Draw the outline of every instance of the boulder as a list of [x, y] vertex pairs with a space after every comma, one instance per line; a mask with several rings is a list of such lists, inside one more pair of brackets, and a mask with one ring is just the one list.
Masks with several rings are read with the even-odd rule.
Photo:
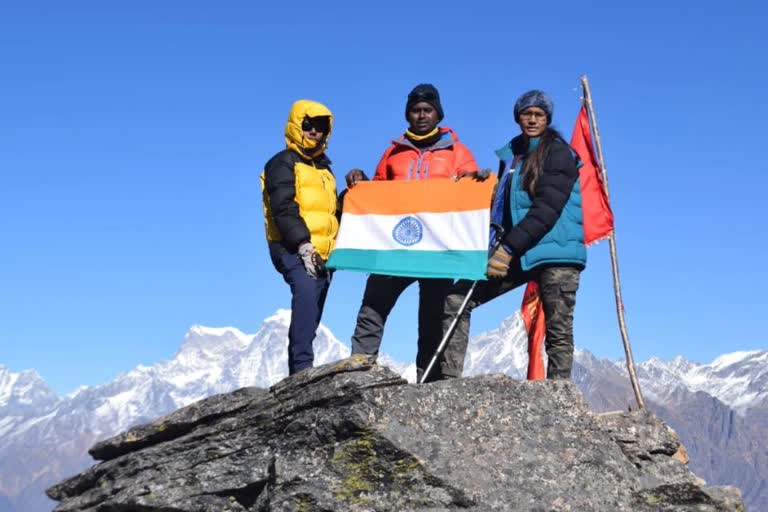
[[101, 463], [49, 489], [47, 495], [60, 502], [55, 511], [127, 512], [238, 511], [503, 511], [743, 511], [740, 491], [732, 487], [708, 487], [684, 465], [685, 451], [676, 435], [666, 424], [646, 410], [593, 415], [577, 387], [568, 381], [517, 381], [502, 375], [490, 375], [418, 385], [410, 384], [388, 369], [364, 357], [357, 356], [290, 376], [268, 390], [249, 388], [211, 397], [100, 443], [89, 451]]

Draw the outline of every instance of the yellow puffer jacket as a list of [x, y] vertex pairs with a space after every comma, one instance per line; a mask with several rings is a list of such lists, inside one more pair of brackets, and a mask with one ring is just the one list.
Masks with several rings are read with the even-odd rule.
[[330, 169], [330, 162], [324, 153], [330, 132], [320, 144], [303, 137], [302, 124], [303, 118], [326, 116], [330, 118], [332, 129], [332, 115], [329, 109], [320, 103], [307, 100], [298, 100], [291, 109], [285, 131], [286, 149], [274, 156], [266, 165], [261, 177], [264, 206], [265, 226], [268, 241], [280, 243], [286, 250], [294, 252], [301, 243], [310, 241], [323, 258], [327, 259], [333, 248], [338, 229], [338, 222], [336, 214], [337, 198], [335, 179]]

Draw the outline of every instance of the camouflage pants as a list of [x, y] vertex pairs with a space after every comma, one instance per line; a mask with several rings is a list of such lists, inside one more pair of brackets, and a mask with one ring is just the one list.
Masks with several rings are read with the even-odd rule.
[[[533, 279], [539, 283], [546, 322], [546, 334], [545, 345], [548, 358], [547, 379], [568, 379], [571, 375], [574, 345], [573, 336], [573, 319], [576, 292], [579, 285], [580, 269], [569, 266], [555, 266], [536, 269], [528, 272], [524, 272], [518, 267], [513, 267], [505, 279], [499, 280], [479, 281], [465, 311], [462, 315], [441, 359], [440, 363], [443, 375], [457, 377], [462, 375], [469, 336], [471, 311], [476, 307], [524, 284]], [[443, 315], [443, 330], [446, 332], [470, 289], [472, 282], [458, 281], [447, 296]]]

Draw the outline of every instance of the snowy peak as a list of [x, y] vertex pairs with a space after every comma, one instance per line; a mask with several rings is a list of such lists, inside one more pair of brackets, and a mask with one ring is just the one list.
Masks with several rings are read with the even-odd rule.
[[[208, 396], [248, 386], [267, 387], [287, 376], [287, 337], [291, 311], [279, 310], [262, 324], [256, 334], [247, 334], [233, 327], [208, 327], [195, 324], [186, 334], [179, 350], [173, 359], [148, 366], [141, 365], [102, 385], [81, 388], [60, 400], [54, 395], [48, 407], [23, 416], [3, 405], [14, 404], [36, 399], [47, 387], [35, 372], [12, 373], [0, 366], [0, 431], [23, 437], [37, 445], [44, 446], [49, 432], [66, 432], [68, 436], [88, 436], [93, 441], [155, 418]], [[339, 342], [325, 326], [320, 326], [314, 344], [317, 365], [348, 357], [349, 349]]]
[[203, 338], [208, 337], [229, 338], [233, 338], [241, 339], [247, 336], [238, 329], [233, 327], [227, 327], [217, 328], [198, 325], [193, 325], [190, 329], [185, 338]]
[[0, 416], [9, 415], [22, 415], [48, 409], [58, 402], [59, 398], [35, 370], [25, 370], [21, 372], [12, 372], [4, 366], [0, 366]]
[[690, 372], [701, 365], [689, 361], [681, 356], [677, 356], [671, 361], [667, 361], [654, 356], [647, 361], [638, 365], [647, 371], [652, 372], [669, 374], [678, 377]]
[[691, 371], [699, 366], [698, 364], [691, 362], [681, 356], [677, 356], [671, 361], [670, 365], [673, 371], [680, 374], [683, 374]]
[[230, 327], [218, 328], [207, 327], [199, 325], [195, 325], [189, 330], [179, 351], [176, 356], [190, 356], [215, 357], [219, 354], [243, 350], [249, 345], [251, 338], [238, 329]]
[[[291, 310], [280, 309], [264, 321], [255, 334], [247, 334], [233, 327], [217, 327], [194, 326], [187, 334], [181, 349], [173, 360], [156, 366], [160, 379], [170, 384], [173, 390], [171, 394], [177, 406], [183, 406], [214, 393], [220, 393], [247, 386], [267, 387], [287, 376], [287, 355], [288, 333], [291, 317]], [[315, 364], [322, 364], [347, 357], [350, 350], [338, 341], [326, 326], [320, 325], [314, 342]]]
[[268, 325], [278, 325], [283, 326], [287, 328], [290, 324], [291, 318], [291, 310], [282, 308], [277, 310], [273, 315], [269, 317], [264, 320], [263, 324]]
[[[741, 413], [753, 407], [768, 403], [768, 350], [736, 352], [722, 355], [709, 364], [698, 364], [679, 356], [670, 361], [654, 357], [638, 365], [638, 373], [643, 391], [652, 399], [662, 402], [681, 392], [704, 392], [714, 397]], [[494, 373], [503, 373], [519, 379], [525, 378], [528, 364], [527, 335], [521, 315], [517, 312], [503, 321], [498, 329], [478, 335], [470, 340], [465, 363], [465, 375]], [[584, 369], [593, 373], [602, 374], [610, 373], [617, 378], [626, 375], [625, 362], [599, 359], [586, 350], [575, 350], [574, 361]]]
[[[287, 309], [278, 309], [275, 313], [264, 320], [258, 330], [255, 336], [258, 337], [263, 336], [265, 332], [279, 332], [287, 334], [288, 329], [291, 321], [291, 310]], [[317, 334], [320, 335], [320, 331], [325, 328], [323, 324], [321, 324]], [[326, 329], [329, 334], [331, 332]]]
[[752, 370], [757, 369], [761, 365], [764, 369], [768, 362], [768, 351], [762, 351], [757, 350], [753, 351], [743, 351], [730, 353], [722, 355], [715, 359], [710, 365], [714, 371], [718, 372], [739, 371], [743, 369], [748, 369]]
[[703, 391], [717, 398], [741, 412], [764, 400], [768, 399], [768, 351], [751, 351], [726, 354], [719, 357], [709, 365], [702, 365], [685, 374], [686, 384], [695, 391]]
[[21, 374], [12, 372], [4, 366], [0, 366], [0, 406], [4, 405], [10, 398], [13, 392], [14, 387], [20, 375]]
[[[27, 370], [20, 372], [12, 372], [4, 366], [0, 366], [0, 451], [12, 433], [16, 432], [25, 423], [32, 422], [51, 413], [60, 401], [59, 397], [46, 384], [35, 370]], [[0, 461], [4, 457], [0, 456]]]
[[696, 364], [679, 357], [670, 362], [664, 361], [654, 357], [639, 365], [639, 374], [643, 388], [649, 395], [663, 400], [682, 387], [692, 392], [703, 391], [716, 398], [738, 411], [742, 412], [768, 399], [768, 351], [759, 351], [736, 352], [722, 355], [709, 364]]
[[527, 348], [527, 335], [521, 314], [518, 312], [503, 321], [499, 328], [470, 339], [465, 362], [465, 375], [475, 375], [491, 373], [503, 373], [516, 378], [524, 378], [527, 372], [528, 359]]

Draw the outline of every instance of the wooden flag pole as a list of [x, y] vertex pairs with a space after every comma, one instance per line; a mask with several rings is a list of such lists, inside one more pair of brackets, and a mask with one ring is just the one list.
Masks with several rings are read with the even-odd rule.
[[[645, 408], [644, 401], [637, 376], [625, 320], [618, 264], [614, 229], [609, 239], [609, 244], [618, 321], [626, 358], [626, 365], [638, 407], [641, 409]], [[607, 174], [596, 117], [594, 111], [589, 85], [587, 77], [583, 74], [581, 81], [583, 87], [584, 99], [588, 108], [590, 121], [594, 135], [601, 173], [606, 196], [609, 197], [608, 191]]]

